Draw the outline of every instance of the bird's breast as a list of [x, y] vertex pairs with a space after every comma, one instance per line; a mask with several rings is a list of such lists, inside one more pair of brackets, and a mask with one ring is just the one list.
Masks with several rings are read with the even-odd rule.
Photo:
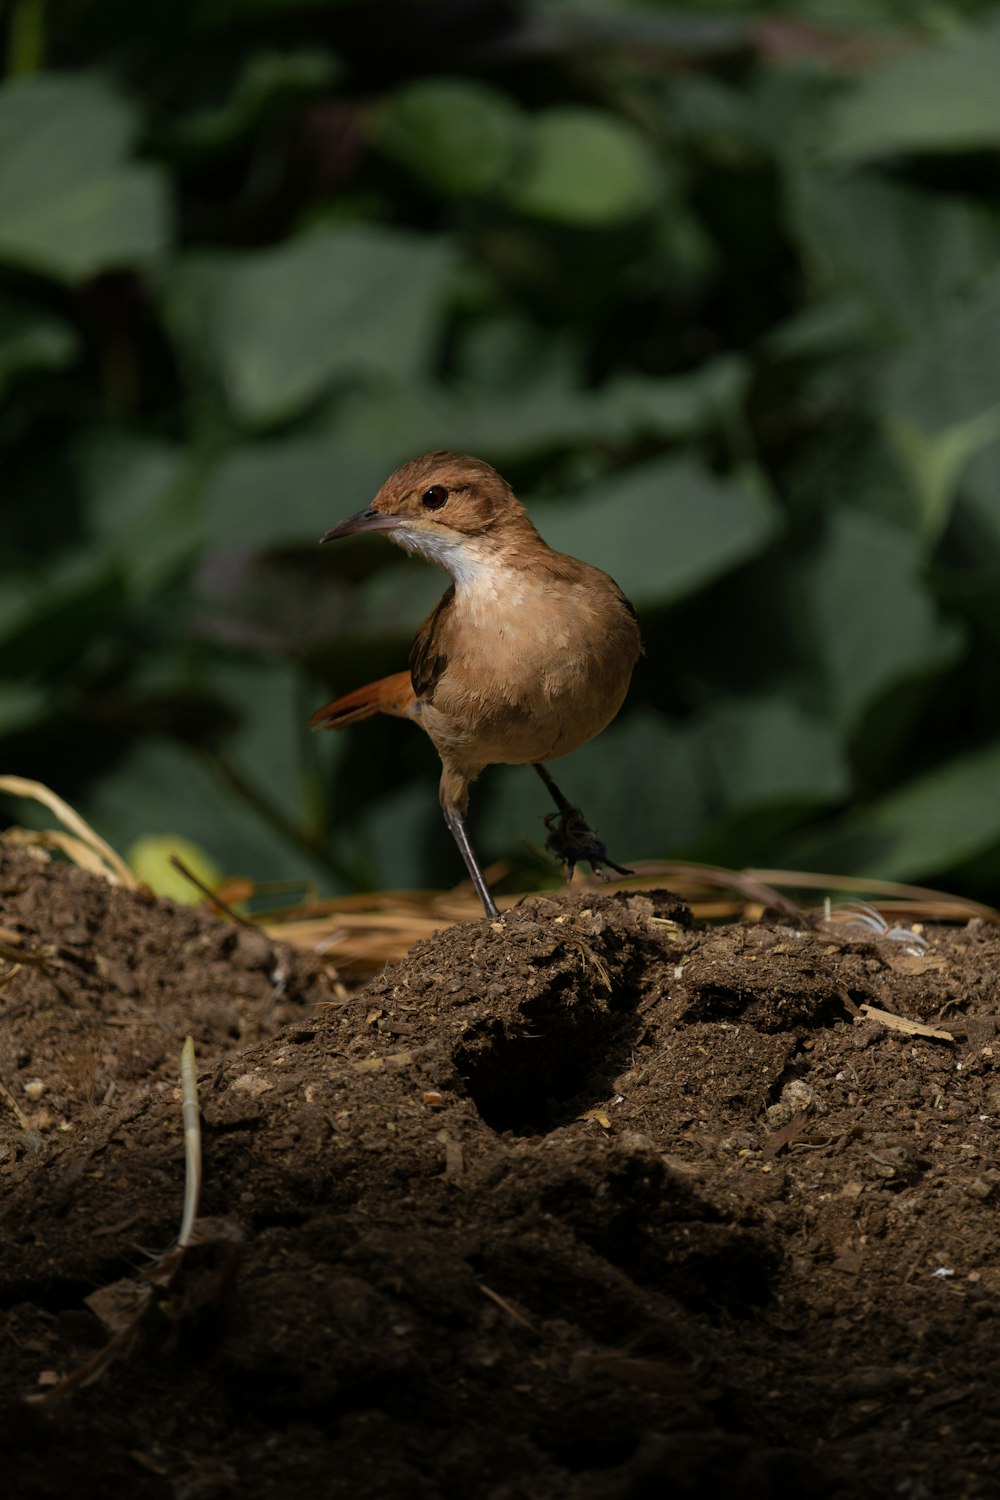
[[421, 722], [439, 748], [478, 765], [553, 759], [570, 752], [601, 731], [620, 709], [641, 646], [634, 617], [613, 582], [605, 574], [578, 564], [582, 576], [572, 579], [533, 579], [522, 571], [483, 570], [457, 590], [435, 643], [446, 663], [421, 711]]

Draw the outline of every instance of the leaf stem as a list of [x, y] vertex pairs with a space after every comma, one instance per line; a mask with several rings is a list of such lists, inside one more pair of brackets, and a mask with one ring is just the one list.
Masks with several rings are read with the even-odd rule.
[[324, 866], [334, 877], [353, 889], [359, 885], [356, 876], [347, 864], [337, 859], [323, 842], [306, 834], [282, 809], [224, 755], [217, 751], [209, 751], [208, 756], [211, 763], [235, 792], [276, 832], [294, 846]]

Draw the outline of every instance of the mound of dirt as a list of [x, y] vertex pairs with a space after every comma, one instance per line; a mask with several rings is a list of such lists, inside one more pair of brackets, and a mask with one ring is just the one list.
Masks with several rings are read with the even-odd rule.
[[[10, 1493], [30, 1497], [349, 1497], [353, 1500], [651, 1500], [655, 1497], [982, 1497], [996, 1495], [998, 1351], [998, 932], [982, 924], [927, 933], [928, 945], [787, 926], [698, 928], [670, 892], [535, 898], [502, 916], [440, 932], [350, 999], [338, 1000], [309, 954], [0, 845], [0, 942], [26, 959], [0, 988], [0, 1289], [5, 1353], [0, 1368], [0, 1449]], [[178, 1062], [185, 1035], [196, 1038], [204, 1142], [203, 1235], [101, 1375], [64, 1393], [57, 1382], [92, 1360], [116, 1326], [108, 1307], [177, 1236], [185, 1179]]]

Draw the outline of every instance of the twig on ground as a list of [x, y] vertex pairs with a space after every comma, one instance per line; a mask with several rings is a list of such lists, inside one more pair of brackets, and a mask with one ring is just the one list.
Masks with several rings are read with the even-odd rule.
[[479, 1283], [478, 1290], [515, 1321], [531, 1332], [536, 1334], [538, 1330], [533, 1323], [516, 1309], [507, 1299], [484, 1284]]
[[895, 1030], [906, 1034], [947, 1041], [952, 1044], [956, 1040], [950, 1032], [885, 1011], [864, 1002], [859, 1008], [863, 1015], [857, 1019], [877, 1021], [888, 1029]]
[[201, 880], [177, 854], [171, 854], [168, 862], [203, 895], [213, 906], [235, 923], [255, 931], [260, 930], [256, 923], [244, 917], [219, 896], [213, 892], [209, 886]]

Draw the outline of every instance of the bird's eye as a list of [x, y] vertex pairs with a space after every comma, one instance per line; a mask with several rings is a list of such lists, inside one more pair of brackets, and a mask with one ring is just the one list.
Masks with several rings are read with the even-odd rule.
[[448, 491], [444, 486], [437, 484], [429, 488], [422, 496], [421, 503], [424, 508], [430, 510], [440, 509], [446, 502], [448, 498]]

